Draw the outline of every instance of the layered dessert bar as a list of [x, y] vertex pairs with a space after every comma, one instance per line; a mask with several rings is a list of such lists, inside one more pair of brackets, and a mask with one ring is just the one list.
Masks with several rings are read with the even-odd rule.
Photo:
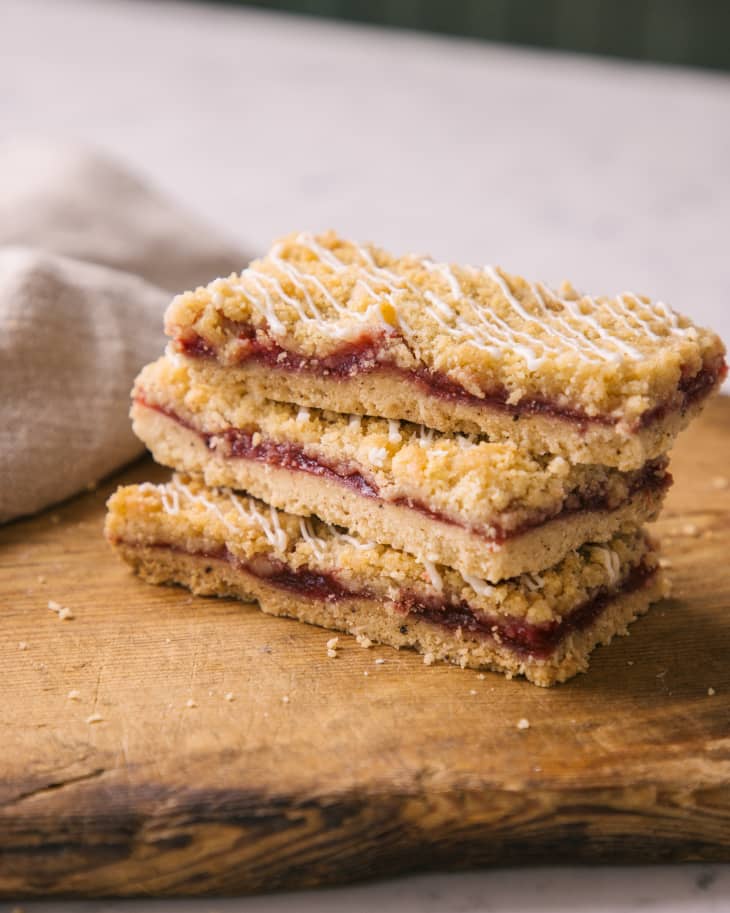
[[316, 236], [302, 233], [285, 238], [241, 273], [176, 297], [168, 309], [165, 325], [175, 351], [197, 361], [212, 387], [242, 382], [253, 395], [346, 414], [365, 414], [423, 425], [441, 431], [487, 435], [493, 441], [510, 441], [528, 452], [560, 454], [568, 460], [633, 470], [663, 454], [726, 373], [723, 344], [713, 332], [695, 326], [663, 304], [629, 292], [610, 297], [589, 297], [566, 284], [558, 291], [495, 268], [449, 265], [417, 256], [395, 257], [375, 247], [342, 240], [333, 233]]
[[105, 534], [123, 559], [150, 583], [179, 583], [198, 594], [235, 597], [258, 602], [264, 611], [364, 637], [396, 647], [412, 647], [424, 654], [424, 661], [447, 660], [461, 665], [523, 675], [537, 685], [551, 685], [587, 668], [590, 651], [598, 644], [608, 642], [665, 592], [653, 546], [643, 531], [623, 531], [604, 544], [583, 544], [541, 575], [523, 574], [494, 585], [385, 545], [371, 542], [320, 521], [287, 514], [254, 499], [223, 490], [210, 490], [194, 478], [175, 475], [169, 484], [121, 487], [110, 499]]
[[656, 517], [670, 479], [664, 457], [629, 472], [598, 465], [568, 463], [563, 456], [526, 454], [514, 443], [458, 433], [439, 433], [406, 422], [341, 414], [272, 401], [261, 402], [233, 379], [215, 386], [196, 363], [170, 354], [145, 368], [134, 385], [132, 413], [135, 432], [149, 448], [157, 462], [185, 472], [201, 474], [208, 485], [243, 490], [287, 512], [305, 516], [313, 515], [363, 536], [492, 582], [552, 566], [585, 541], [606, 541], [627, 524], [638, 525]]

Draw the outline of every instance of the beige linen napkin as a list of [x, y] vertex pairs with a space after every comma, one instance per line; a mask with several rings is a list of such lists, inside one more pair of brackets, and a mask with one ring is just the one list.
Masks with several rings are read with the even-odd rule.
[[144, 448], [132, 433], [128, 417], [130, 388], [138, 369], [163, 351], [162, 318], [172, 290], [183, 290], [244, 266], [244, 255], [195, 222], [115, 164], [90, 150], [16, 143], [0, 149], [0, 523], [30, 513], [74, 494], [135, 457]]
[[243, 253], [120, 165], [91, 148], [63, 142], [49, 142], [40, 140], [12, 140], [0, 145], [0, 245], [30, 246], [128, 271], [173, 292], [192, 288], [244, 266]]

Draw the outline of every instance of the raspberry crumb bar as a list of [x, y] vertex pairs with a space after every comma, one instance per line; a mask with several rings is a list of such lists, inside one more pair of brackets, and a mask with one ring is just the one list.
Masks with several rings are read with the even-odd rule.
[[358, 534], [493, 582], [527, 572], [538, 572], [554, 564], [585, 541], [605, 541], [627, 524], [638, 525], [656, 517], [670, 479], [663, 457], [630, 472], [597, 465], [568, 463], [562, 456], [529, 455], [510, 442], [490, 442], [483, 437], [437, 433], [405, 422], [345, 415], [275, 402], [261, 403], [234, 382], [212, 387], [194, 363], [169, 355], [148, 366], [136, 381], [132, 411], [134, 429], [158, 462], [184, 472], [201, 474], [208, 485], [244, 490], [279, 509], [305, 516], [314, 515]]
[[223, 490], [211, 490], [193, 478], [176, 476], [166, 485], [145, 484], [120, 488], [110, 499], [105, 533], [116, 550], [145, 579], [155, 583], [179, 583], [202, 595], [232, 596], [259, 603], [264, 611], [367, 637], [395, 647], [412, 647], [422, 652], [427, 663], [439, 658], [467, 666], [524, 675], [533, 683], [544, 686], [563, 681], [587, 667], [590, 650], [626, 630], [627, 625], [665, 592], [651, 541], [639, 530], [620, 533], [604, 544], [586, 543], [541, 575], [524, 574], [493, 585], [477, 577], [464, 577], [453, 569], [418, 559], [404, 552], [356, 537], [323, 522], [282, 513], [259, 501]]
[[666, 592], [654, 546], [641, 525], [656, 517], [670, 482], [667, 453], [675, 437], [727, 374], [721, 339], [661, 304], [630, 293], [592, 299], [566, 285], [558, 292], [495, 268], [448, 265], [423, 257], [393, 255], [328, 234], [287, 236], [241, 273], [175, 297], [166, 314], [167, 352], [143, 370], [135, 384], [131, 414], [135, 431], [159, 462], [177, 471], [170, 484], [121, 487], [110, 501], [105, 534], [122, 558], [149, 582], [182, 584], [196, 593], [258, 601], [262, 610], [421, 652], [427, 665], [436, 659], [523, 676], [537, 685], [552, 685], [586, 669], [592, 648], [607, 642]]
[[318, 236], [301, 233], [276, 242], [268, 255], [241, 273], [175, 297], [165, 319], [174, 350], [198, 361], [211, 386], [243, 381], [257, 396], [344, 413], [366, 414], [424, 425], [442, 431], [486, 434], [493, 440], [508, 440], [533, 453], [555, 453], [573, 461], [635, 470], [663, 453], [726, 374], [723, 344], [713, 332], [697, 327], [662, 304], [631, 293], [593, 299], [565, 285], [559, 292], [491, 267], [452, 266], [417, 256], [395, 257], [373, 246], [361, 246], [329, 233]]

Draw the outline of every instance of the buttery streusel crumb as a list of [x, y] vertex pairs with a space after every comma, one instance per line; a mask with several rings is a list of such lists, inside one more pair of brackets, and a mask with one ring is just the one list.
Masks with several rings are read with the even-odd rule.
[[516, 723], [516, 728], [520, 730], [526, 730], [530, 728], [530, 723], [528, 719], [522, 718]]

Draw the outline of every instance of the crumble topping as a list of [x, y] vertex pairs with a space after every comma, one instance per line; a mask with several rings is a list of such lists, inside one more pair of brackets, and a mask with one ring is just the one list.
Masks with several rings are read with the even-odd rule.
[[441, 374], [478, 398], [500, 393], [510, 405], [525, 400], [546, 400], [564, 408], [577, 408], [589, 416], [609, 416], [631, 423], [659, 404], [671, 403], [683, 378], [697, 376], [706, 365], [720, 365], [725, 348], [717, 336], [677, 314], [665, 304], [631, 292], [597, 297], [581, 294], [566, 282], [558, 291], [496, 268], [451, 265], [414, 255], [396, 257], [372, 245], [359, 245], [330, 232], [317, 236], [307, 233], [292, 234], [275, 243], [268, 254], [241, 272], [176, 297], [166, 312], [166, 330], [180, 344], [193, 337], [201, 339], [204, 351], [226, 364], [245, 360], [255, 348], [278, 346], [305, 359], [321, 360], [359, 344], [362, 349], [361, 371], [382, 363], [409, 372], [426, 371]]

